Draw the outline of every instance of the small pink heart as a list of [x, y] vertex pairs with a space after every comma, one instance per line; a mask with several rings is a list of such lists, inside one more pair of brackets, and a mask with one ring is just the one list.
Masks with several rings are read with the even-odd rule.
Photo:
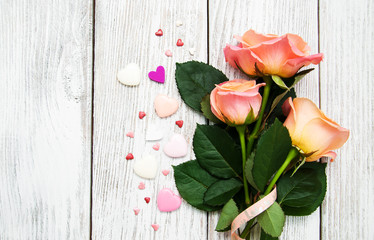
[[169, 174], [170, 170], [162, 170], [162, 174], [165, 176], [167, 176]]
[[182, 198], [179, 196], [174, 194], [171, 189], [165, 188], [159, 192], [159, 193], [157, 197], [157, 203], [158, 209], [162, 212], [169, 212], [177, 210], [180, 206], [182, 202]]
[[167, 50], [166, 49], [165, 54], [167, 57], [171, 57], [172, 55], [172, 54], [171, 50]]
[[137, 215], [138, 215], [140, 211], [140, 209], [138, 208], [134, 208], [133, 210], [136, 216]]
[[154, 144], [152, 148], [157, 151], [158, 151], [160, 147], [160, 143], [155, 143], [157, 144]]
[[168, 156], [174, 158], [182, 157], [186, 155], [188, 150], [187, 142], [183, 136], [184, 135], [179, 134], [175, 134], [170, 138], [169, 142], [166, 143], [163, 149], [164, 153]]
[[144, 182], [140, 182], [138, 186], [139, 189], [141, 190], [145, 189], [145, 186]]
[[168, 97], [169, 96], [163, 95], [159, 95], [155, 98], [154, 103], [154, 107], [157, 114], [160, 118], [164, 118], [170, 116], [175, 113], [178, 109], [179, 107], [179, 103], [176, 99]]
[[153, 224], [151, 225], [155, 232], [156, 231], [159, 229], [159, 225], [157, 224]]
[[134, 133], [130, 131], [130, 132], [127, 133], [126, 136], [132, 138], [134, 138]]
[[156, 71], [152, 71], [148, 73], [149, 78], [153, 81], [160, 83], [164, 83], [165, 81], [165, 70], [163, 66], [158, 66]]

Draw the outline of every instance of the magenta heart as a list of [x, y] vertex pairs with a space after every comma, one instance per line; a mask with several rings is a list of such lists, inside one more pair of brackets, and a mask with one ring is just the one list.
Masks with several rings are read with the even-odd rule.
[[165, 81], [165, 70], [163, 66], [158, 66], [156, 71], [152, 71], [148, 73], [149, 78], [153, 81], [160, 83], [164, 83]]

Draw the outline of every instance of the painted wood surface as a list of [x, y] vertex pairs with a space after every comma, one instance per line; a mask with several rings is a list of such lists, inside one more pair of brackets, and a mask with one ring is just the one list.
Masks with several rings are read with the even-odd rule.
[[[370, 0], [268, 1], [206, 1], [196, 0], [88, 1], [2, 1], [0, 3], [0, 169], [0, 239], [230, 239], [229, 235], [213, 231], [219, 218], [217, 213], [210, 214], [194, 209], [185, 202], [177, 212], [162, 213], [157, 210], [156, 201], [157, 192], [166, 186], [176, 192], [171, 165], [176, 165], [193, 157], [191, 144], [196, 122], [205, 123], [205, 119], [181, 102], [174, 79], [175, 63], [195, 59], [222, 69], [231, 79], [243, 76], [226, 64], [222, 50], [228, 42], [234, 44], [233, 34], [241, 35], [250, 28], [265, 33], [283, 34], [289, 32], [299, 34], [312, 47], [312, 53], [325, 52], [326, 59], [296, 87], [298, 96], [310, 97], [330, 117], [351, 131], [351, 138], [338, 154], [337, 160], [328, 166], [328, 190], [323, 206], [309, 217], [288, 217], [281, 239], [374, 239], [374, 231], [370, 224], [374, 222], [374, 189], [370, 184], [373, 179], [374, 108], [373, 87], [374, 67], [371, 60], [374, 55], [374, 4]], [[143, 180], [133, 173], [133, 163], [140, 159], [143, 153], [152, 153], [159, 157], [161, 164], [156, 180]], [[162, 149], [173, 132], [185, 135], [191, 150], [187, 157], [171, 160], [163, 154]], [[132, 61], [140, 65], [144, 76], [139, 87], [125, 87], [116, 80], [116, 72]], [[181, 103], [177, 114], [165, 119], [158, 118], [154, 112], [153, 101], [158, 94], [165, 94], [178, 99]], [[153, 126], [164, 129], [165, 135], [158, 153], [152, 149], [153, 142], [145, 142], [146, 130]], [[158, 64], [166, 68], [166, 81], [164, 85], [149, 81], [147, 72], [157, 69]], [[154, 33], [161, 27], [165, 36], [157, 38]], [[145, 111], [147, 115], [142, 121], [138, 117], [138, 111]], [[179, 129], [174, 123], [181, 118], [185, 125]], [[130, 152], [134, 154], [135, 160], [126, 161], [125, 157]], [[168, 48], [174, 53], [170, 59], [163, 54]], [[135, 131], [135, 139], [125, 137], [128, 131]], [[184, 47], [176, 47], [178, 37], [184, 41]], [[166, 177], [161, 174], [162, 169], [168, 169], [172, 172]], [[141, 191], [137, 187], [142, 180], [147, 188]], [[134, 206], [142, 209], [137, 217], [133, 213]], [[155, 233], [151, 227], [154, 222], [161, 228]], [[152, 198], [148, 205], [144, 201], [145, 196]], [[189, 52], [190, 47], [196, 49], [193, 57]], [[258, 237], [258, 226], [251, 239]], [[183, 22], [182, 26], [176, 27], [177, 20]]]
[[92, 1], [83, 1], [68, 0], [59, 2], [35, 1], [0, 1], [0, 154], [0, 239], [88, 239], [90, 224], [90, 185], [91, 137], [92, 29]]
[[321, 51], [326, 54], [325, 63], [321, 65], [321, 108], [326, 114], [339, 123], [351, 130], [350, 138], [344, 147], [338, 151], [338, 159], [327, 168], [328, 178], [328, 186], [326, 198], [322, 206], [321, 226], [322, 234], [322, 239], [374, 239], [374, 229], [372, 225], [374, 221], [374, 188], [372, 184], [374, 177], [373, 144], [374, 134], [373, 116], [374, 108], [374, 87], [373, 83], [374, 71], [373, 59], [374, 55], [374, 1], [327, 1], [323, 0], [320, 4], [320, 41]]
[[[95, 46], [94, 123], [93, 187], [92, 218], [92, 239], [207, 239], [207, 213], [193, 208], [184, 201], [179, 210], [171, 213], [160, 212], [157, 208], [156, 199], [158, 192], [165, 187], [176, 191], [171, 165], [177, 165], [192, 158], [192, 138], [196, 123], [204, 123], [205, 119], [182, 103], [177, 113], [162, 120], [156, 115], [153, 105], [154, 98], [160, 94], [165, 94], [181, 101], [174, 78], [175, 63], [193, 59], [205, 62], [207, 58], [207, 5], [205, 1], [155, 1], [114, 1], [96, 0]], [[134, 162], [139, 161], [144, 153], [155, 154], [162, 161], [155, 180], [143, 180], [133, 172]], [[178, 159], [172, 159], [166, 156], [162, 150], [172, 133], [180, 133], [185, 136], [190, 150], [188, 156]], [[138, 87], [128, 87], [120, 84], [116, 79], [116, 72], [131, 62], [139, 64], [143, 72], [143, 77]], [[145, 142], [146, 130], [154, 128], [163, 129], [165, 135], [162, 141], [160, 150], [157, 152], [152, 149], [153, 142]], [[155, 71], [158, 65], [163, 65], [166, 70], [165, 84], [160, 84], [149, 80], [147, 76], [149, 71]], [[135, 135], [134, 140], [125, 136], [127, 131], [134, 131]], [[136, 187], [142, 180], [147, 187], [141, 191]], [[148, 115], [141, 120], [137, 117], [139, 111], [143, 111]], [[134, 160], [126, 161], [125, 156], [131, 152], [134, 156]], [[164, 34], [161, 38], [154, 35], [160, 27]], [[164, 53], [168, 48], [174, 53], [170, 59]], [[160, 173], [164, 169], [168, 169], [172, 172], [166, 177]], [[182, 129], [175, 124], [175, 120], [184, 120]], [[179, 38], [184, 42], [184, 47], [177, 47], [176, 43]], [[156, 233], [150, 224], [159, 224], [160, 228]], [[135, 217], [133, 207], [141, 209], [139, 215]], [[188, 49], [195, 48], [195, 55], [191, 56]], [[146, 204], [143, 197], [151, 197], [150, 203]], [[177, 21], [183, 21], [183, 26], [176, 26]]]

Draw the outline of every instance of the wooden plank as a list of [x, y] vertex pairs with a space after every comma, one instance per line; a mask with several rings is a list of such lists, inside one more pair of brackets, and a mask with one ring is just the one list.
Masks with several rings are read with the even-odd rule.
[[0, 10], [0, 147], [1, 151], [0, 178], [0, 239], [89, 239], [90, 205], [91, 114], [92, 50], [92, 1], [81, 1], [69, 0], [57, 2], [29, 1], [0, 1]]
[[[259, 32], [277, 34], [281, 35], [289, 32], [300, 35], [311, 47], [313, 53], [317, 53], [318, 49], [318, 11], [317, 1], [300, 1], [296, 0], [288, 1], [257, 1], [235, 1], [235, 4], [229, 1], [209, 1], [209, 38], [210, 50], [209, 54], [210, 64], [221, 69], [232, 79], [245, 77], [226, 63], [224, 58], [223, 49], [227, 43], [234, 44], [233, 34], [241, 35], [246, 31], [250, 29], [254, 29]], [[319, 239], [319, 209], [310, 216], [306, 217], [287, 217], [285, 227], [281, 239]], [[319, 100], [318, 66], [317, 69], [307, 76], [296, 88], [298, 96], [308, 97], [318, 104]], [[229, 239], [228, 234], [216, 233], [214, 229], [218, 219], [218, 213], [209, 215], [209, 239]], [[256, 233], [251, 237], [258, 237], [258, 227]]]
[[321, 107], [326, 114], [343, 126], [351, 130], [350, 138], [344, 147], [338, 151], [338, 157], [335, 162], [328, 166], [328, 191], [322, 209], [322, 239], [374, 239], [374, 229], [371, 225], [374, 221], [374, 190], [372, 183], [374, 176], [373, 148], [374, 130], [373, 124], [374, 100], [374, 88], [373, 84], [374, 68], [373, 62], [374, 50], [374, 4], [371, 0], [349, 1], [329, 1], [321, 0], [320, 5], [320, 37], [321, 51], [326, 54], [326, 61], [321, 67]]
[[[176, 191], [172, 172], [166, 177], [161, 174], [162, 169], [171, 169], [171, 164], [175, 165], [190, 159], [191, 154], [181, 159], [172, 160], [164, 155], [162, 148], [173, 132], [180, 133], [186, 137], [189, 148], [192, 149], [192, 138], [196, 122], [204, 123], [204, 119], [182, 103], [177, 113], [169, 118], [163, 119], [158, 118], [153, 107], [154, 98], [162, 93], [181, 100], [177, 90], [174, 77], [175, 63], [195, 59], [206, 62], [207, 54], [207, 2], [198, 0], [188, 1], [155, 1], [114, 1], [96, 0], [95, 50], [95, 76], [93, 182], [92, 239], [206, 239], [207, 216], [205, 212], [196, 210], [183, 201], [180, 210], [169, 213], [162, 213], [157, 209], [156, 198], [158, 191], [165, 187]], [[133, 173], [133, 164], [146, 152], [157, 155], [161, 161], [160, 172], [154, 180], [143, 180]], [[131, 62], [135, 62], [141, 66], [143, 77], [138, 87], [128, 87], [120, 84], [116, 79], [117, 71]], [[161, 144], [160, 152], [155, 152], [152, 148], [153, 143], [145, 141], [145, 132], [153, 124], [166, 132]], [[148, 72], [156, 69], [159, 64], [166, 68], [166, 84], [161, 84], [150, 81], [147, 76]], [[184, 126], [180, 129], [175, 124], [175, 120], [184, 119]], [[135, 131], [135, 139], [130, 139], [124, 135], [129, 131]], [[126, 162], [125, 157], [130, 151], [136, 159]], [[167, 48], [173, 52], [173, 57], [168, 58], [163, 54]], [[147, 115], [142, 121], [138, 117], [138, 111], [145, 111]], [[160, 27], [165, 34], [159, 38], [154, 34]], [[154, 223], [160, 224], [160, 228], [156, 233], [150, 226]], [[146, 189], [141, 191], [137, 187], [141, 181], [145, 182]], [[178, 37], [186, 44], [182, 47], [176, 47]], [[139, 215], [134, 216], [133, 207], [141, 208]], [[195, 55], [191, 56], [187, 50], [195, 47]], [[148, 205], [143, 201], [147, 196], [152, 199]], [[176, 27], [177, 20], [184, 22], [182, 26]]]

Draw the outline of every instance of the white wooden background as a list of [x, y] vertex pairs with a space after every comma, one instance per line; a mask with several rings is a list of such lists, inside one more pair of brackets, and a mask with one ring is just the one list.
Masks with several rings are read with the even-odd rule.
[[[229, 239], [229, 235], [213, 232], [219, 216], [194, 209], [184, 202], [178, 212], [162, 213], [157, 210], [155, 198], [158, 191], [166, 186], [176, 191], [172, 173], [165, 177], [160, 173], [155, 180], [142, 180], [133, 173], [132, 164], [145, 152], [155, 153], [144, 137], [147, 128], [156, 125], [164, 129], [166, 134], [161, 147], [173, 132], [182, 133], [186, 138], [190, 148], [196, 121], [204, 124], [204, 119], [182, 103], [176, 115], [160, 120], [153, 111], [153, 100], [160, 92], [179, 99], [174, 79], [175, 63], [194, 59], [209, 63], [223, 70], [231, 79], [241, 76], [224, 62], [223, 47], [228, 43], [234, 43], [233, 34], [241, 34], [250, 28], [265, 33], [283, 34], [289, 32], [299, 34], [308, 42], [314, 53], [325, 52], [325, 59], [316, 70], [297, 86], [297, 95], [309, 97], [320, 106], [327, 115], [352, 131], [350, 139], [338, 153], [338, 159], [328, 166], [328, 191], [322, 207], [308, 217], [288, 217], [281, 239], [374, 239], [374, 186], [373, 140], [374, 136], [373, 114], [374, 108], [373, 86], [374, 70], [374, 3], [370, 0], [288, 0], [276, 1], [250, 0], [244, 1], [204, 0], [137, 0], [89, 0], [85, 1], [69, 0], [0, 0], [0, 239]], [[130, 62], [137, 62], [145, 75], [139, 87], [126, 87], [116, 81], [116, 72]], [[166, 69], [166, 83], [161, 85], [150, 81], [145, 74], [162, 64]], [[190, 159], [192, 153], [182, 159], [170, 160], [159, 150], [162, 170]], [[153, 35], [158, 28], [163, 28], [164, 36], [160, 38]], [[145, 111], [147, 115], [142, 121], [137, 118], [138, 111]], [[146, 189], [141, 191], [136, 188], [140, 181], [145, 181]], [[176, 47], [175, 43], [179, 37], [185, 42], [184, 47]], [[185, 125], [180, 129], [173, 122], [184, 119]], [[126, 161], [125, 157], [131, 151], [135, 157], [134, 161]], [[164, 54], [165, 49], [172, 49], [173, 57], [167, 58]], [[155, 233], [151, 227], [152, 223], [160, 224], [160, 229]], [[136, 133], [132, 140], [124, 135], [131, 130]], [[133, 213], [134, 206], [142, 210], [137, 217]], [[147, 196], [152, 198], [148, 205], [142, 199]], [[194, 57], [187, 52], [191, 48], [195, 49]], [[183, 26], [176, 27], [176, 21], [183, 21]]]

